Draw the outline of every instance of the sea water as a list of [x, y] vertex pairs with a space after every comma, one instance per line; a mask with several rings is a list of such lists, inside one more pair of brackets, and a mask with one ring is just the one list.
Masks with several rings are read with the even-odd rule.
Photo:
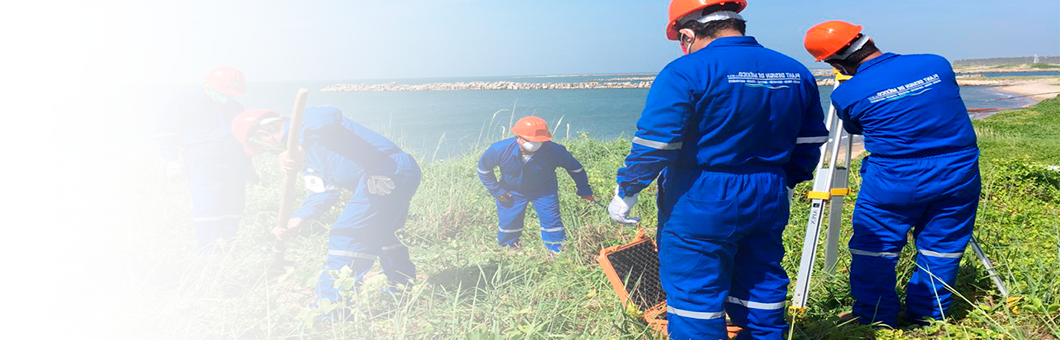
[[[275, 109], [286, 115], [291, 112], [295, 93], [300, 88], [310, 89], [307, 106], [328, 105], [337, 107], [349, 118], [395, 139], [412, 151], [429, 158], [445, 158], [489, 143], [507, 135], [502, 129], [522, 116], [537, 115], [549, 122], [558, 137], [576, 136], [582, 133], [594, 138], [609, 139], [633, 135], [647, 95], [648, 89], [529, 90], [389, 92], [321, 92], [321, 88], [340, 83], [357, 83], [372, 84], [394, 82], [405, 84], [418, 84], [438, 82], [493, 81], [541, 82], [573, 82], [643, 76], [644, 75], [591, 75], [410, 79], [393, 79], [326, 81], [248, 82], [247, 94], [239, 99], [247, 109]], [[1030, 99], [1013, 97], [986, 87], [963, 87], [962, 96], [969, 108], [1017, 108], [1033, 103]], [[199, 85], [190, 84], [179, 86], [166, 86], [159, 95], [164, 97], [196, 89]], [[826, 111], [832, 86], [821, 86], [820, 90], [822, 102]], [[166, 100], [159, 98], [158, 109], [164, 105]]]

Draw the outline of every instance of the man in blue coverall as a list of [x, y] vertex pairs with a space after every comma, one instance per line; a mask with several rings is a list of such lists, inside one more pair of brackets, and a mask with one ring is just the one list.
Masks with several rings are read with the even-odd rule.
[[618, 169], [616, 194], [608, 209], [613, 220], [624, 223], [636, 223], [638, 219], [629, 217], [630, 208], [636, 203], [637, 195], [659, 176], [657, 240], [661, 282], [667, 296], [668, 333], [671, 339], [727, 339], [726, 314], [741, 329], [736, 338], [780, 339], [787, 326], [784, 315], [788, 278], [780, 263], [785, 253], [781, 237], [789, 218], [788, 188], [811, 177], [827, 135], [817, 84], [812, 74], [798, 61], [761, 46], [753, 37], [745, 36], [745, 22], [738, 13], [748, 5], [744, 0], [673, 0], [670, 6], [670, 24], [666, 33], [670, 39], [679, 40], [687, 54], [670, 63], [657, 76], [649, 94], [624, 168]]
[[[541, 235], [546, 248], [554, 253], [559, 253], [567, 238], [560, 214], [556, 168], [564, 168], [575, 182], [578, 196], [589, 201], [595, 200], [584, 167], [561, 145], [551, 141], [551, 135], [544, 120], [538, 117], [529, 116], [520, 119], [512, 129], [516, 137], [505, 139], [491, 145], [480, 158], [478, 165], [479, 178], [495, 200], [499, 218], [498, 243], [503, 246], [516, 246], [523, 230], [526, 205], [531, 201], [541, 223]], [[497, 180], [493, 169], [500, 167], [501, 181]]]
[[837, 20], [818, 25], [808, 31], [805, 41], [807, 51], [852, 77], [830, 95], [847, 132], [865, 135], [865, 149], [872, 154], [863, 160], [861, 168], [862, 182], [852, 219], [854, 232], [849, 244], [852, 257], [850, 276], [851, 293], [855, 300], [852, 315], [863, 323], [879, 322], [896, 327], [900, 306], [895, 289], [896, 278], [895, 268], [910, 229], [915, 239], [917, 269], [908, 282], [905, 317], [914, 322], [922, 322], [924, 318], [942, 319], [953, 298], [948, 287], [954, 287], [961, 257], [971, 237], [981, 188], [976, 137], [951, 66], [947, 60], [937, 55], [902, 55], [880, 52], [868, 36], [861, 34], [861, 27]]
[[166, 175], [171, 181], [189, 181], [192, 203], [192, 221], [200, 249], [208, 253], [212, 252], [217, 239], [230, 241], [234, 239], [245, 205], [245, 186], [252, 169], [248, 158], [243, 152], [241, 144], [232, 136], [229, 126], [235, 116], [243, 111], [243, 106], [232, 97], [245, 94], [245, 82], [243, 74], [233, 67], [217, 67], [206, 74], [204, 88], [177, 96], [166, 105], [161, 114], [156, 131], [161, 156], [167, 161]]
[[[409, 257], [409, 250], [396, 235], [404, 227], [410, 202], [420, 183], [421, 171], [414, 158], [384, 137], [344, 117], [338, 108], [328, 106], [316, 106], [304, 112], [300, 151], [282, 151], [279, 157], [282, 169], [289, 172], [304, 169], [303, 175], [309, 195], [284, 228], [277, 228], [272, 231], [281, 241], [291, 238], [305, 221], [318, 218], [333, 206], [339, 198], [341, 188], [354, 193], [330, 230], [327, 256], [316, 290], [317, 298], [336, 302], [344, 300], [340, 292], [354, 287], [335, 287], [335, 272], [348, 265], [358, 285], [378, 257], [382, 268], [391, 285], [385, 289], [389, 292], [398, 292], [412, 283], [416, 276], [415, 267]], [[250, 132], [235, 134], [247, 137], [242, 141], [257, 154], [263, 148], [281, 150], [286, 138], [284, 121], [275, 121], [280, 115], [274, 111], [251, 110], [241, 114], [233, 125]]]

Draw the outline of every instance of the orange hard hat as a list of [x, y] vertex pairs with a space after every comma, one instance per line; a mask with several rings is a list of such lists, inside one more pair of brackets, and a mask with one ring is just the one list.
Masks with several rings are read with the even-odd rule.
[[807, 31], [804, 41], [804, 45], [807, 51], [816, 58], [816, 61], [821, 61], [831, 57], [855, 40], [862, 31], [862, 26], [856, 25], [841, 21], [829, 21], [816, 25]]
[[262, 147], [252, 144], [249, 139], [251, 132], [258, 126], [263, 119], [277, 117], [281, 116], [276, 110], [258, 109], [244, 111], [237, 115], [234, 119], [230, 127], [233, 135], [237, 140], [243, 144], [245, 152], [250, 156], [255, 156], [264, 152]]
[[668, 40], [679, 40], [678, 32], [675, 27], [678, 23], [680, 19], [692, 13], [707, 7], [716, 5], [733, 4], [738, 5], [737, 14], [745, 9], [748, 4], [746, 0], [672, 0], [669, 6], [669, 19], [666, 31]]
[[527, 116], [518, 120], [511, 130], [515, 135], [531, 142], [546, 142], [551, 140], [552, 136], [547, 126], [547, 124], [542, 118], [534, 116]]
[[209, 86], [216, 91], [222, 94], [236, 96], [244, 95], [246, 91], [244, 75], [239, 70], [232, 67], [223, 66], [217, 67], [208, 72], [204, 77]]

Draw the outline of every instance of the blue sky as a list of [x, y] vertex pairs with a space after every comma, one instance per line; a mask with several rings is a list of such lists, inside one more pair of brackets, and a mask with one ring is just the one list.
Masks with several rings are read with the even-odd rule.
[[[143, 81], [196, 81], [213, 65], [229, 65], [241, 68], [250, 80], [311, 80], [633, 72], [654, 72], [679, 55], [678, 45], [663, 37], [668, 0], [581, 1], [567, 0], [410, 0], [402, 1], [150, 1], [80, 4], [57, 17], [49, 14], [80, 54], [80, 71], [99, 77], [121, 70]], [[951, 59], [1060, 54], [1060, 0], [959, 0], [837, 1], [752, 0], [744, 15], [749, 21], [749, 32], [765, 45], [812, 65], [801, 44], [803, 33], [814, 24], [833, 18], [862, 24], [882, 49], [903, 53], [938, 53]]]

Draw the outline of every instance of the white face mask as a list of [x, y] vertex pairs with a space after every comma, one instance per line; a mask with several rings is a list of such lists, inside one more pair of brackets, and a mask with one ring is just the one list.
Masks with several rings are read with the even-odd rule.
[[527, 152], [528, 152], [532, 153], [537, 151], [543, 144], [542, 142], [534, 142], [524, 141], [521, 145], [522, 148]]

